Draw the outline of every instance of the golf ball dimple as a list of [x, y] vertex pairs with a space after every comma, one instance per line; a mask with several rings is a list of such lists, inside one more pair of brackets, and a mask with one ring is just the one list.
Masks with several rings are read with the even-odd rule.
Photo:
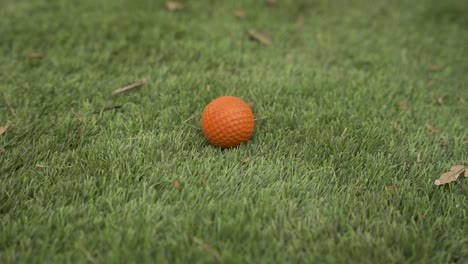
[[254, 130], [254, 116], [249, 106], [242, 99], [232, 96], [223, 96], [214, 100], [207, 105], [202, 114], [201, 123], [203, 133], [209, 142], [217, 147], [228, 148], [240, 145], [241, 143], [249, 140]]

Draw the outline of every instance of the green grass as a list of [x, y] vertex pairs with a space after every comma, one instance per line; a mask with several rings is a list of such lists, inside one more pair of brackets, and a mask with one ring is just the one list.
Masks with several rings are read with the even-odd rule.
[[[70, 1], [48, 0], [24, 1], [0, 0], [0, 96], [7, 97], [17, 116], [12, 115], [4, 99], [0, 97], [0, 127], [11, 121], [11, 128], [0, 137], [0, 263], [408, 263], [464, 263], [468, 262], [467, 179], [438, 188], [432, 182], [453, 165], [468, 164], [468, 88], [468, 3], [461, 1], [369, 1], [322, 0], [282, 1], [271, 7], [260, 1], [186, 1], [187, 9], [176, 13], [167, 12], [163, 1], [135, 0]], [[253, 139], [237, 148], [222, 151], [207, 144], [198, 126], [201, 112], [206, 104], [220, 95], [234, 95], [255, 103], [253, 111], [257, 119]], [[249, 28], [271, 33], [274, 45], [267, 47], [248, 39]], [[148, 77], [147, 85], [112, 98], [110, 91]], [[243, 9], [248, 17], [242, 20], [232, 16], [235, 9]], [[429, 123], [441, 132], [433, 134], [424, 127]], [[179, 179], [184, 189], [175, 189], [173, 180]], [[42, 59], [29, 59], [31, 53], [42, 53]], [[446, 96], [443, 106], [436, 103], [439, 96]], [[250, 153], [252, 157], [246, 164], [240, 161]], [[111, 111], [100, 111], [111, 106], [123, 106]], [[73, 112], [84, 115], [81, 122]], [[205, 188], [200, 177], [206, 176]]]

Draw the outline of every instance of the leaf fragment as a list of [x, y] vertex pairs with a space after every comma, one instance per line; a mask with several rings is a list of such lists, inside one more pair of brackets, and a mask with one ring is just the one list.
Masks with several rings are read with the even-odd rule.
[[391, 124], [394, 129], [399, 132], [401, 129], [401, 125], [396, 122], [396, 121], [393, 120], [389, 122], [391, 123]]
[[276, 5], [277, 4], [277, 0], [265, 0], [266, 4], [270, 5], [271, 6]]
[[398, 190], [398, 186], [386, 186], [386, 190], [389, 191], [390, 191], [394, 192]]
[[444, 96], [440, 96], [437, 98], [437, 102], [439, 105], [443, 105], [445, 102], [445, 98], [447, 97], [445, 94]]
[[202, 186], [205, 187], [207, 186], [207, 181], [206, 176], [203, 175], [201, 178]]
[[9, 128], [11, 125], [12, 124], [8, 123], [7, 124], [1, 127], [0, 128], [0, 135], [4, 134]]
[[238, 18], [242, 19], [246, 18], [246, 13], [242, 10], [237, 10], [234, 12], [234, 16]]
[[248, 155], [240, 161], [244, 162], [242, 163], [246, 163], [251, 160], [252, 156], [252, 154], [250, 150], [249, 149]]
[[250, 30], [249, 32], [249, 36], [251, 39], [256, 41], [260, 43], [269, 46], [267, 45], [272, 45], [273, 42], [271, 37], [269, 34], [262, 32], [254, 30]]
[[167, 9], [172, 12], [183, 10], [185, 7], [186, 6], [181, 3], [173, 1], [167, 1], [166, 4]]
[[439, 130], [435, 128], [430, 124], [426, 124], [425, 126], [427, 130], [428, 130], [433, 133], [439, 133]]
[[38, 53], [32, 53], [29, 55], [29, 59], [34, 60], [40, 59], [44, 56], [42, 54]]
[[174, 182], [174, 187], [179, 190], [182, 190], [183, 188], [182, 184], [181, 184], [179, 179], [175, 179]]
[[400, 108], [405, 112], [408, 112], [410, 109], [409, 108], [403, 100], [402, 99], [399, 103]]
[[422, 152], [422, 149], [417, 155], [417, 162], [420, 163], [422, 162], [421, 156]]
[[452, 182], [457, 181], [460, 175], [464, 174], [464, 177], [468, 177], [468, 167], [463, 165], [457, 165], [451, 167], [449, 172], [447, 172], [441, 175], [440, 178], [435, 180], [434, 184], [438, 186]]
[[249, 101], [245, 103], [251, 108], [254, 106], [255, 102], [253, 101]]
[[430, 69], [435, 72], [435, 71], [439, 71], [441, 68], [439, 65], [435, 64], [433, 65], [432, 65]]
[[85, 117], [83, 114], [77, 113], [74, 111], [74, 109], [71, 110], [72, 112], [76, 117], [79, 121], [84, 121]]
[[362, 192], [362, 189], [360, 185], [355, 185], [354, 188], [355, 191], [359, 193]]

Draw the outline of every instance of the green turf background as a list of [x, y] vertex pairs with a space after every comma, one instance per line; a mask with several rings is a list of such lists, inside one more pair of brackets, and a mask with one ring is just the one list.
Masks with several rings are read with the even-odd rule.
[[[0, 138], [0, 263], [408, 263], [464, 263], [468, 260], [467, 179], [438, 188], [432, 182], [453, 165], [468, 165], [468, 16], [468, 1], [420, 0], [416, 1], [324, 0], [279, 1], [274, 7], [259, 1], [184, 1], [187, 9], [169, 13], [163, 1], [137, 0], [36, 0], [32, 1], [0, 0], [0, 96], [0, 127], [11, 122], [11, 127]], [[204, 105], [220, 95], [234, 95], [255, 103], [253, 110], [257, 120], [253, 139], [238, 148], [223, 151], [208, 145], [198, 127]], [[270, 33], [274, 45], [265, 46], [248, 39], [250, 28]], [[111, 91], [148, 77], [147, 85], [112, 98]], [[236, 18], [232, 13], [239, 8], [247, 13], [246, 19]], [[172, 182], [178, 178], [184, 188], [178, 191]], [[424, 125], [431, 124], [440, 133], [430, 133]], [[31, 53], [42, 53], [41, 59], [29, 59]], [[122, 107], [111, 111], [101, 111], [114, 105]], [[446, 96], [442, 106], [436, 102], [440, 96]], [[13, 117], [4, 97], [17, 114]], [[81, 122], [73, 112], [85, 116]], [[202, 185], [201, 177], [206, 176], [206, 187]], [[251, 152], [250, 161], [241, 162]]]

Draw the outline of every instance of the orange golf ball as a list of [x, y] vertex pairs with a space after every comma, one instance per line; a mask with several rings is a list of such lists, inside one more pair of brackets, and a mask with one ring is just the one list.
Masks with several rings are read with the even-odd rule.
[[207, 105], [202, 113], [201, 124], [203, 133], [209, 142], [217, 147], [228, 148], [240, 145], [241, 143], [249, 140], [254, 130], [254, 117], [249, 105], [239, 98], [232, 96], [223, 96], [214, 100]]

